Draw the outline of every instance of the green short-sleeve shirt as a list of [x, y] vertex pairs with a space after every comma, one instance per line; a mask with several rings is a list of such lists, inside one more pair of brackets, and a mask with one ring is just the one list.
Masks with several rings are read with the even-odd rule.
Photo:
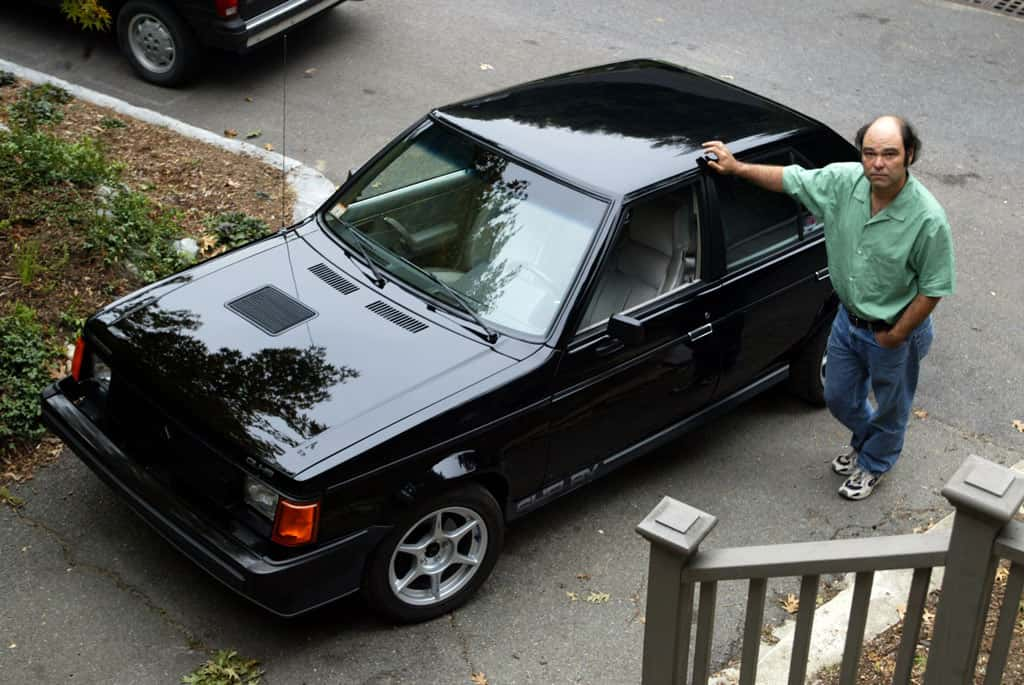
[[870, 184], [858, 162], [831, 164], [820, 169], [807, 170], [797, 165], [786, 166], [783, 176], [784, 191], [802, 203], [824, 223], [830, 277], [836, 293], [847, 308], [860, 317], [895, 322], [902, 310], [919, 294], [939, 298], [952, 294], [955, 286], [955, 269], [951, 231], [945, 212], [928, 190], [911, 175], [895, 199], [877, 215], [871, 217]]

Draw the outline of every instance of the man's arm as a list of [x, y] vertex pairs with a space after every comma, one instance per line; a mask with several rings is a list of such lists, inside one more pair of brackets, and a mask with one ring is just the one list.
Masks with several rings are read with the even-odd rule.
[[919, 294], [912, 300], [899, 319], [890, 330], [875, 332], [875, 339], [884, 348], [893, 348], [905, 341], [913, 330], [925, 320], [934, 310], [941, 298]]
[[783, 166], [752, 164], [741, 162], [735, 158], [722, 141], [710, 141], [702, 144], [706, 154], [714, 154], [717, 160], [708, 159], [708, 165], [717, 172], [724, 175], [735, 175], [768, 190], [776, 192], [784, 192], [783, 181]]

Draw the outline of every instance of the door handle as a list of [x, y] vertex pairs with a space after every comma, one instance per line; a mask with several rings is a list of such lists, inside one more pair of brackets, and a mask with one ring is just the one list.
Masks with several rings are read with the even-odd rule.
[[826, 267], [815, 272], [815, 276], [818, 281], [823, 281], [829, 278], [830, 273], [828, 268]]
[[694, 342], [703, 338], [711, 334], [712, 332], [712, 324], [706, 324], [691, 331], [687, 334], [691, 342]]

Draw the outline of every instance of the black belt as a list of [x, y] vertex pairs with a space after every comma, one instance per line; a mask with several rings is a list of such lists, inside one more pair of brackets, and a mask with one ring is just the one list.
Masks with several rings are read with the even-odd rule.
[[885, 331], [889, 331], [893, 325], [883, 320], [873, 320], [860, 318], [848, 311], [847, 312], [850, 323], [854, 326], [874, 332]]

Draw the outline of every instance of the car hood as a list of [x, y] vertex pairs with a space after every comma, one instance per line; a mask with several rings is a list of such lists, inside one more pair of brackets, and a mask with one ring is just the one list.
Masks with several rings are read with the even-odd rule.
[[[256, 460], [292, 476], [332, 454], [506, 367], [516, 361], [469, 335], [417, 314], [425, 309], [420, 301], [391, 282], [381, 290], [364, 282], [339, 248], [337, 256], [350, 272], [329, 261], [295, 232], [265, 240], [222, 258], [227, 265], [215, 269], [210, 262], [112, 307], [92, 324], [96, 338], [109, 347], [115, 377], [111, 392], [116, 392], [119, 379], [133, 388], [226, 453]], [[317, 449], [301, 448], [313, 441]]]

